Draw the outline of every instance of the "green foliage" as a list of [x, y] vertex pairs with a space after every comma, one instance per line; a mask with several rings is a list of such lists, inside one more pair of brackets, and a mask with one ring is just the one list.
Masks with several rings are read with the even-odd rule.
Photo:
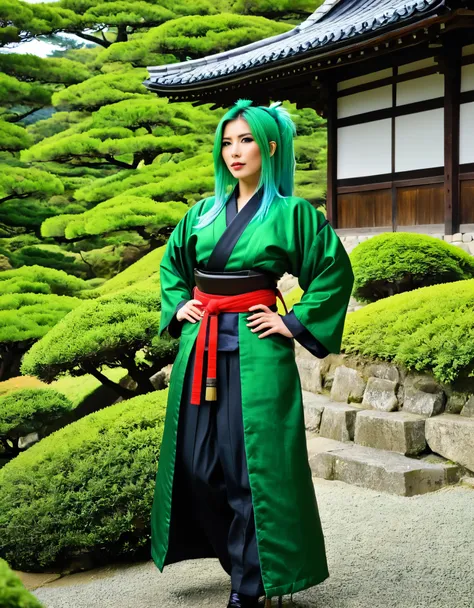
[[63, 271], [70, 275], [83, 279], [89, 278], [90, 274], [89, 268], [86, 263], [82, 260], [80, 255], [72, 252], [64, 251], [59, 245], [42, 245], [38, 246], [30, 246], [24, 247], [13, 254], [10, 254], [9, 258], [14, 268], [19, 268], [25, 266], [38, 266]]
[[136, 66], [158, 65], [163, 62], [160, 56], [165, 56], [166, 63], [172, 63], [172, 57], [179, 61], [185, 61], [188, 56], [193, 59], [228, 50], [278, 34], [288, 31], [291, 27], [285, 24], [279, 23], [263, 18], [229, 14], [225, 14], [199, 16], [195, 15], [171, 20], [151, 30], [146, 34], [126, 42], [119, 42], [102, 51], [97, 58], [97, 62], [129, 62]]
[[204, 140], [211, 147], [211, 136], [217, 124], [216, 116], [208, 110], [197, 109], [185, 104], [169, 104], [167, 99], [141, 97], [108, 105], [93, 113], [91, 117], [41, 141], [23, 154], [23, 160], [30, 161], [86, 162], [90, 159], [126, 168], [135, 169], [140, 163], [151, 164], [156, 157], [165, 153], [174, 154], [183, 153], [187, 156], [198, 151]]
[[[27, 131], [34, 141], [31, 143], [37, 143], [48, 137], [55, 135], [64, 131], [74, 125], [80, 122], [87, 116], [84, 113], [71, 111], [72, 112], [55, 112], [50, 118], [40, 121], [28, 126]], [[54, 173], [57, 167], [51, 167]]]
[[157, 462], [159, 458], [165, 415], [167, 391], [157, 391], [113, 405], [69, 425], [45, 438], [11, 461], [0, 470], [0, 527], [2, 531], [1, 553], [16, 569], [37, 570], [55, 568], [66, 569], [81, 556], [90, 555], [91, 559], [114, 560], [122, 556], [131, 557], [142, 549], [149, 550], [150, 529], [149, 524]]
[[15, 293], [36, 293], [62, 295], [72, 296], [87, 288], [87, 284], [83, 280], [69, 275], [65, 271], [34, 265], [30, 265], [0, 273], [0, 294]]
[[[4, 608], [42, 608], [42, 604], [31, 594], [25, 588], [18, 577], [12, 571], [5, 560], [0, 559], [0, 605]], [[1, 28], [0, 31], [6, 28]]]
[[355, 275], [354, 296], [360, 301], [371, 302], [388, 296], [426, 286], [472, 278], [474, 274], [474, 258], [459, 248], [433, 237], [419, 234], [398, 232], [379, 235], [359, 244], [351, 253], [351, 261]]
[[[15, 152], [29, 147], [32, 143], [32, 139], [23, 127], [4, 121], [0, 121], [0, 151], [5, 152]], [[0, 179], [2, 181], [2, 175], [0, 174]], [[1, 181], [0, 180], [0, 187], [1, 187]]]
[[128, 268], [109, 280], [104, 284], [95, 290], [94, 295], [102, 295], [115, 293], [126, 288], [137, 284], [154, 275], [158, 276], [160, 264], [166, 248], [163, 246], [154, 250], [147, 254]]
[[[34, 195], [38, 199], [50, 197], [54, 195], [63, 193], [64, 189], [62, 182], [56, 177], [42, 170], [31, 167], [27, 168], [19, 167], [12, 167], [5, 165], [1, 167], [0, 180], [0, 203], [8, 199], [14, 199], [23, 198]], [[0, 138], [1, 136], [1, 127], [2, 123], [0, 123]], [[13, 127], [16, 125], [9, 125]]]
[[31, 55], [8, 53], [2, 53], [0, 56], [0, 72], [14, 77], [21, 81], [29, 82], [34, 81], [54, 84], [58, 83], [65, 84], [73, 84], [81, 82], [91, 77], [91, 72], [78, 62], [62, 58], [42, 58]]
[[24, 105], [28, 106], [35, 105], [47, 105], [51, 99], [51, 94], [48, 89], [40, 85], [21, 82], [13, 77], [0, 72], [0, 105], [6, 107], [12, 107], [18, 105]]
[[116, 368], [118, 362], [150, 344], [153, 336], [158, 334], [160, 314], [160, 295], [158, 290], [142, 290], [132, 289], [108, 296], [102, 296], [96, 300], [84, 303], [65, 318], [48, 332], [41, 341], [35, 344], [24, 357], [21, 369], [22, 373], [34, 375], [48, 382], [56, 378], [62, 373], [69, 372], [73, 375], [82, 374], [89, 371], [90, 367], [98, 368], [105, 364]]
[[105, 105], [149, 94], [142, 84], [147, 75], [146, 70], [132, 70], [95, 76], [80, 84], [73, 85], [62, 91], [53, 94], [53, 105], [61, 109], [94, 111]]
[[306, 17], [310, 15], [319, 5], [323, 3], [323, 0], [234, 0], [232, 4], [232, 11], [241, 14], [258, 15], [262, 15], [272, 19], [297, 19], [299, 23]]
[[[82, 302], [75, 297], [60, 296], [53, 294], [14, 293], [12, 294], [0, 295], [0, 343], [9, 344], [36, 340], [42, 337], [68, 313]], [[6, 273], [2, 272], [0, 276]]]
[[213, 189], [213, 172], [212, 155], [209, 151], [178, 162], [166, 162], [162, 164], [157, 163], [132, 171], [123, 171], [102, 179], [96, 180], [91, 184], [77, 190], [75, 194], [76, 200], [91, 204], [95, 204], [127, 192], [135, 196], [139, 196], [143, 193], [142, 186], [152, 185], [153, 193], [147, 191], [146, 196], [163, 200], [181, 200], [194, 203], [203, 198], [206, 192]]
[[169, 226], [175, 227], [189, 209], [184, 203], [178, 202], [157, 203], [149, 199], [131, 196], [123, 195], [103, 203], [69, 223], [65, 230], [65, 236], [70, 239], [91, 234], [101, 234], [124, 229], [146, 227], [148, 234], [156, 234], [163, 228]]
[[[77, 408], [81, 404], [98, 389], [102, 386], [100, 381], [90, 374], [87, 374], [82, 376], [74, 377], [66, 375], [51, 383], [50, 388], [64, 395], [72, 402], [73, 408]], [[124, 368], [116, 368], [112, 369], [106, 368], [101, 372], [110, 380], [117, 383], [128, 374]]]
[[370, 358], [391, 361], [402, 365], [409, 369], [431, 372], [439, 381], [448, 383], [465, 376], [471, 375], [474, 368], [474, 280], [466, 280], [453, 283], [422, 288], [383, 299], [368, 305], [347, 316], [343, 344], [343, 348], [346, 353], [356, 353]]
[[5, 441], [15, 441], [29, 433], [43, 431], [48, 424], [72, 410], [74, 405], [62, 394], [53, 389], [31, 388], [20, 389], [0, 397], [0, 440]]

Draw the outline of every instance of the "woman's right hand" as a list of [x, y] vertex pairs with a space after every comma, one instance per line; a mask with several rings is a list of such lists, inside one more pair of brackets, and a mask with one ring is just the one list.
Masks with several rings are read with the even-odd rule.
[[199, 309], [198, 305], [202, 306], [202, 302], [195, 299], [191, 299], [182, 306], [179, 310], [176, 315], [177, 320], [180, 321], [187, 320], [193, 323], [195, 323], [200, 320], [204, 314], [204, 311]]

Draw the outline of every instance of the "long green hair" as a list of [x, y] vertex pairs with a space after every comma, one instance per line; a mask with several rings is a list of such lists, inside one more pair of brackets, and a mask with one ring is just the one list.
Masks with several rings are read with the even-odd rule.
[[[200, 219], [195, 228], [202, 228], [213, 222], [225, 205], [238, 180], [230, 172], [222, 156], [222, 139], [225, 126], [228, 122], [241, 117], [248, 122], [252, 136], [259, 147], [262, 159], [261, 172], [257, 190], [263, 186], [263, 198], [259, 208], [253, 220], [264, 219], [273, 200], [277, 197], [284, 199], [293, 195], [295, 166], [295, 160], [293, 139], [296, 134], [296, 127], [288, 111], [282, 107], [281, 102], [272, 103], [269, 107], [261, 106], [253, 106], [252, 100], [240, 99], [232, 107], [222, 118], [217, 127], [214, 142], [213, 152], [215, 179], [215, 201], [213, 205]], [[270, 156], [269, 141], [275, 141], [277, 145], [274, 154]]]

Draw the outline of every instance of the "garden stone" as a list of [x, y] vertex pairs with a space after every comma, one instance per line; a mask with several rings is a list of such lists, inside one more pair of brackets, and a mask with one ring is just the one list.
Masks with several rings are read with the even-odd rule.
[[379, 363], [370, 365], [367, 370], [367, 375], [375, 377], [390, 380], [394, 382], [400, 382], [400, 373], [397, 367], [388, 363]]
[[463, 408], [466, 403], [468, 397], [465, 393], [455, 392], [450, 393], [452, 394], [448, 394], [447, 398], [446, 409], [445, 407], [447, 413], [456, 414], [460, 414]]
[[427, 419], [425, 425], [425, 432], [428, 445], [432, 451], [467, 468], [471, 471], [474, 471], [474, 418], [462, 417], [458, 415], [448, 414], [443, 414]]
[[353, 440], [354, 434], [354, 428], [356, 416], [360, 410], [351, 406], [332, 402], [328, 402], [326, 405], [322, 414], [320, 429], [320, 436], [339, 441], [348, 441]]
[[398, 407], [398, 401], [396, 394], [397, 383], [393, 381], [385, 379], [373, 377], [369, 377], [362, 402], [363, 406], [377, 409], [383, 411], [395, 411]]
[[356, 444], [379, 449], [393, 451], [405, 455], [418, 455], [426, 449], [426, 443], [424, 430], [425, 424], [425, 417], [402, 412], [385, 412], [374, 410], [360, 411], [356, 418], [354, 440]]
[[300, 378], [302, 389], [305, 391], [309, 391], [314, 393], [318, 393], [322, 392], [321, 360], [314, 357], [311, 359], [297, 357], [296, 362]]
[[472, 233], [464, 233], [462, 237], [462, 241], [465, 243], [467, 243], [473, 240], [472, 237]]
[[334, 378], [331, 390], [331, 398], [335, 401], [347, 403], [350, 402], [361, 403], [362, 401], [365, 389], [366, 383], [357, 370], [342, 365], [336, 368]]
[[469, 253], [469, 248], [468, 243], [460, 242], [453, 242], [452, 244], [455, 246], [459, 247], [459, 248], [468, 253]]
[[464, 406], [461, 412], [461, 416], [469, 417], [474, 418], [474, 396], [471, 396]]
[[304, 417], [306, 430], [314, 432], [319, 431], [322, 414], [326, 405], [330, 399], [323, 395], [318, 395], [307, 391], [303, 391], [303, 397]]
[[403, 411], [423, 415], [428, 417], [440, 414], [444, 411], [446, 401], [446, 397], [442, 389], [431, 376], [425, 375], [408, 375], [405, 380], [404, 387]]
[[453, 235], [452, 236], [452, 242], [461, 241], [462, 239], [462, 234], [458, 232]]

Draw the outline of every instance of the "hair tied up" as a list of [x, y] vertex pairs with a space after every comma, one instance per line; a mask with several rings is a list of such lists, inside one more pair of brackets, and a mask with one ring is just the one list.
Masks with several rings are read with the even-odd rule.
[[243, 110], [253, 105], [253, 101], [252, 100], [244, 99], [241, 99], [237, 100], [234, 107], [240, 109], [238, 110]]

